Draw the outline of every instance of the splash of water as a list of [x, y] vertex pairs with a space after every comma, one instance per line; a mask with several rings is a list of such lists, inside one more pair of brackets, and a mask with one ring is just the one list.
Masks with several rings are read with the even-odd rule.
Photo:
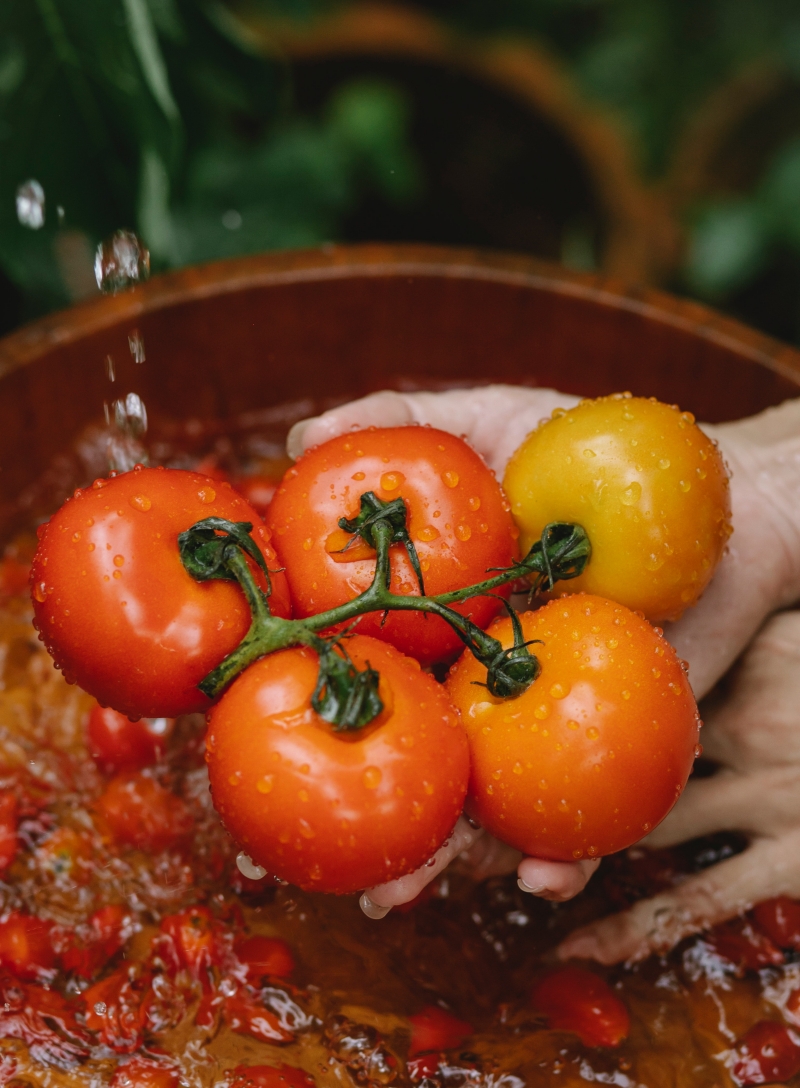
[[45, 193], [40, 183], [34, 179], [29, 179], [18, 187], [16, 193], [16, 211], [19, 222], [30, 229], [39, 231], [45, 224]]
[[133, 231], [119, 230], [98, 245], [95, 258], [95, 276], [99, 288], [103, 294], [115, 294], [148, 279], [150, 272], [150, 252]]
[[148, 464], [148, 454], [142, 440], [147, 431], [148, 423], [146, 408], [141, 398], [136, 393], [128, 393], [125, 397], [115, 400], [111, 405], [105, 404], [106, 421], [110, 431], [108, 438], [107, 451], [109, 467], [119, 472], [131, 471], [135, 464]]
[[146, 358], [144, 340], [139, 328], [134, 328], [128, 335], [129, 350], [135, 364], [140, 364], [144, 363]]

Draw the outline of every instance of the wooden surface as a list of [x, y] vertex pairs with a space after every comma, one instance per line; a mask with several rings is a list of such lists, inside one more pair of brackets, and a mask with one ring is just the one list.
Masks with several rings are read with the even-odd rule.
[[[383, 387], [495, 381], [545, 385], [590, 396], [625, 389], [677, 403], [709, 422], [741, 417], [796, 394], [800, 383], [800, 353], [701, 307], [652, 291], [630, 291], [607, 279], [573, 273], [523, 257], [423, 247], [369, 245], [245, 258], [168, 274], [115, 298], [100, 298], [33, 324], [0, 341], [0, 533], [8, 530], [16, 498], [90, 422], [101, 420], [103, 401], [134, 390], [142, 396], [152, 417], [216, 419], [300, 398], [350, 397]], [[145, 340], [146, 363], [135, 367], [128, 349], [128, 334], [137, 327]], [[105, 357], [113, 355], [119, 378], [113, 386], [106, 377]]]

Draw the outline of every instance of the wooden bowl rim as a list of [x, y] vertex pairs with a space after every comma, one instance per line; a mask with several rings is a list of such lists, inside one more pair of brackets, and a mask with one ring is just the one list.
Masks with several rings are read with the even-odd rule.
[[98, 297], [44, 317], [18, 329], [0, 340], [0, 378], [56, 349], [120, 324], [133, 324], [147, 314], [186, 303], [263, 287], [362, 278], [434, 278], [499, 283], [578, 298], [612, 310], [621, 310], [663, 325], [671, 326], [718, 345], [797, 383], [800, 379], [800, 351], [697, 302], [654, 289], [626, 284], [609, 275], [575, 272], [551, 262], [518, 254], [442, 246], [368, 243], [356, 245], [328, 245], [321, 248], [275, 252], [218, 261], [156, 275], [146, 283], [114, 296]]

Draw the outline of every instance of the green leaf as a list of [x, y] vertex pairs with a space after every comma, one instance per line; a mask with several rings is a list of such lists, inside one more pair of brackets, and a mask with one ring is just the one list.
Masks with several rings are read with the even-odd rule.
[[713, 298], [725, 295], [744, 285], [760, 271], [767, 256], [770, 239], [769, 228], [757, 203], [748, 199], [718, 204], [707, 209], [699, 218], [692, 231], [685, 275], [690, 288], [702, 296]]

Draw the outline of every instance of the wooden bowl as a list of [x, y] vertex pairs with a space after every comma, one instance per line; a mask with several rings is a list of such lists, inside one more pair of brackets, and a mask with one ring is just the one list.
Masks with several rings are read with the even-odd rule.
[[[91, 422], [102, 418], [103, 401], [131, 391], [141, 394], [152, 417], [219, 419], [289, 401], [351, 398], [382, 387], [437, 387], [493, 381], [542, 385], [591, 396], [625, 389], [677, 403], [708, 422], [739, 418], [796, 395], [800, 384], [800, 353], [697, 305], [650, 291], [633, 291], [612, 280], [574, 273], [527, 258], [431, 247], [366, 245], [251, 257], [175, 272], [116, 297], [100, 298], [25, 327], [0, 343], [0, 534], [7, 534], [21, 518], [18, 498]], [[145, 343], [146, 363], [132, 363], [127, 337], [137, 328]], [[104, 361], [110, 354], [116, 362], [117, 382], [111, 386]]]

